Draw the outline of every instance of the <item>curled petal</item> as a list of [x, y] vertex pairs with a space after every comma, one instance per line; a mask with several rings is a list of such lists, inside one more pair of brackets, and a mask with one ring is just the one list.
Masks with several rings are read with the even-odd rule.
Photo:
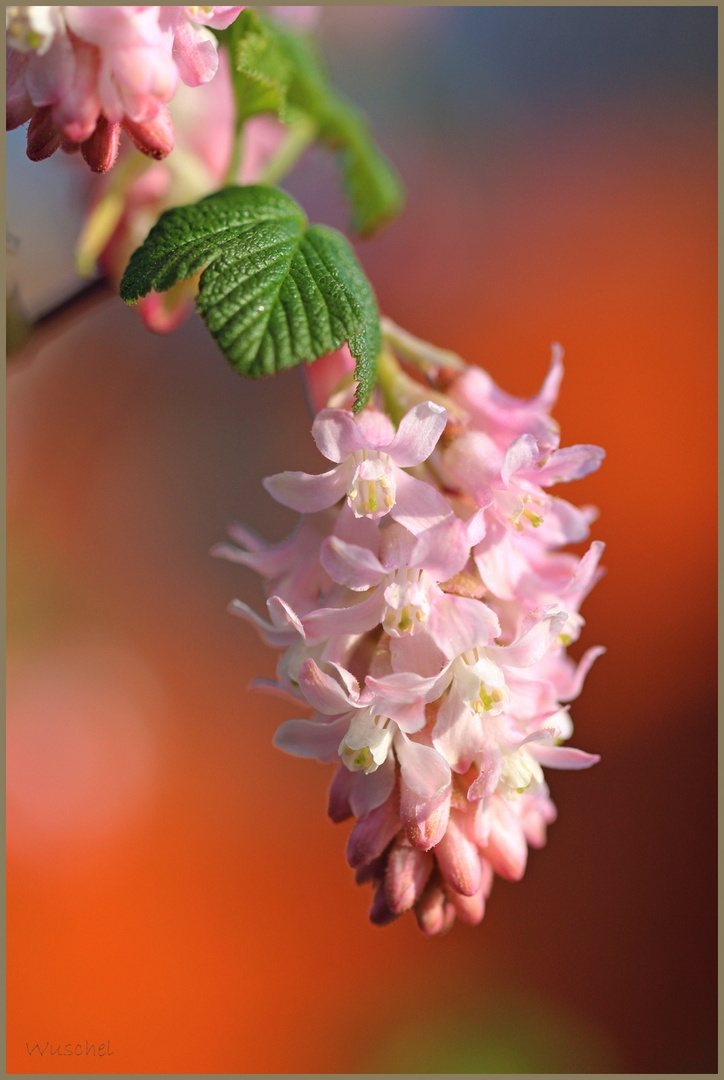
[[310, 613], [302, 620], [307, 639], [312, 644], [334, 637], [346, 634], [361, 634], [378, 625], [381, 621], [385, 606], [383, 591], [379, 588], [359, 603], [344, 607], [319, 609]]
[[230, 613], [237, 615], [253, 625], [265, 642], [275, 648], [284, 648], [295, 643], [298, 639], [298, 633], [291, 627], [280, 627], [266, 621], [260, 616], [248, 605], [236, 599], [231, 601], [229, 608]]
[[517, 641], [508, 646], [490, 646], [489, 651], [493, 659], [498, 663], [514, 667], [525, 667], [533, 665], [543, 656], [561, 631], [567, 619], [566, 613], [559, 612], [541, 620], [534, 625]]
[[290, 508], [303, 513], [311, 513], [331, 507], [345, 495], [352, 481], [354, 472], [353, 465], [345, 463], [325, 473], [316, 475], [299, 472], [285, 472], [268, 477], [263, 480], [263, 485], [276, 501]]
[[401, 419], [396, 435], [387, 448], [388, 453], [399, 467], [411, 467], [422, 463], [430, 456], [444, 429], [447, 421], [447, 412], [443, 407], [430, 401], [418, 404]]
[[385, 574], [385, 570], [375, 555], [366, 548], [345, 542], [336, 536], [329, 536], [322, 544], [320, 550], [320, 563], [334, 581], [354, 591], [364, 591], [380, 583]]
[[332, 677], [321, 669], [313, 659], [308, 659], [300, 667], [298, 681], [307, 701], [315, 708], [325, 714], [333, 715], [348, 712], [356, 703], [359, 693], [347, 691]]
[[566, 482], [582, 478], [599, 468], [601, 463], [605, 456], [605, 451], [600, 447], [589, 445], [576, 445], [554, 451], [546, 462], [531, 472], [531, 477], [537, 483], [543, 486], [549, 486], [561, 482]]
[[596, 659], [607, 651], [603, 646], [589, 648], [581, 658], [572, 677], [563, 685], [558, 685], [558, 698], [563, 702], [569, 702], [578, 697], [582, 689], [585, 678]]
[[589, 768], [600, 761], [600, 755], [588, 753], [572, 747], [556, 746], [547, 746], [536, 744], [529, 747], [531, 754], [545, 767], [573, 770]]
[[366, 448], [368, 443], [362, 430], [355, 421], [351, 413], [340, 409], [323, 409], [315, 418], [312, 429], [313, 438], [319, 450], [328, 460], [341, 464], [356, 450]]
[[283, 723], [274, 736], [274, 746], [286, 752], [300, 757], [315, 758], [324, 762], [338, 761], [338, 745], [349, 724], [349, 717], [342, 716], [332, 721], [324, 721], [304, 719], [292, 719]]

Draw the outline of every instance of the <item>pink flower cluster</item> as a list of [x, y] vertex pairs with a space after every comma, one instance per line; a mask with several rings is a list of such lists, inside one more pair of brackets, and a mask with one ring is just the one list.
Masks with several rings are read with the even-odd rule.
[[115, 162], [122, 128], [140, 151], [160, 160], [173, 148], [173, 125], [166, 106], [174, 94], [179, 78], [190, 87], [211, 81], [218, 66], [217, 43], [207, 27], [222, 29], [234, 20], [243, 7], [60, 7], [7, 7], [7, 130], [13, 129], [29, 120], [26, 154], [35, 162], [51, 156], [59, 147], [68, 153], [79, 150], [93, 172], [106, 172]]
[[231, 528], [234, 544], [220, 544], [213, 552], [255, 569], [266, 579], [268, 620], [237, 600], [231, 606], [282, 653], [273, 687], [315, 710], [314, 716], [286, 721], [274, 741], [284, 751], [338, 765], [329, 795], [329, 814], [335, 823], [355, 817], [346, 852], [358, 882], [373, 883], [372, 922], [383, 925], [412, 908], [425, 935], [446, 931], [458, 917], [473, 924], [481, 921], [495, 873], [515, 881], [523, 876], [529, 846], [542, 847], [555, 813], [544, 778], [543, 768], [581, 769], [596, 763], [599, 757], [560, 744], [573, 733], [568, 710], [600, 648], [589, 649], [577, 665], [565, 653], [581, 630], [580, 604], [600, 576], [601, 543], [594, 541], [582, 559], [559, 549], [587, 537], [593, 514], [547, 493], [552, 484], [581, 478], [599, 466], [604, 451], [588, 445], [559, 449], [558, 428], [549, 416], [562, 374], [561, 351], [555, 347], [550, 371], [538, 396], [526, 401], [505, 395], [482, 370], [470, 366], [445, 375], [445, 393], [429, 392], [389, 361], [384, 386], [387, 409], [400, 417], [399, 402], [418, 398], [394, 426], [387, 414], [369, 406], [356, 417], [345, 408], [322, 408], [311, 429], [317, 446], [334, 467], [318, 475], [290, 471], [266, 479], [265, 486], [276, 500], [304, 515], [293, 535], [280, 544], [267, 544], [241, 525]]

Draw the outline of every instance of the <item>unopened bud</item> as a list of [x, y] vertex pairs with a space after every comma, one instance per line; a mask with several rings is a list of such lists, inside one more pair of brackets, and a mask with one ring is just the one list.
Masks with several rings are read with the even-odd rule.
[[27, 136], [27, 147], [26, 152], [29, 159], [36, 162], [44, 160], [52, 156], [61, 144], [61, 135], [53, 120], [51, 107], [47, 106], [37, 110], [33, 116], [28, 127]]
[[384, 803], [359, 819], [350, 834], [347, 846], [347, 856], [350, 867], [355, 868], [374, 859], [381, 854], [399, 830], [399, 822], [397, 814], [396, 798], [392, 797]]
[[174, 138], [173, 124], [169, 111], [164, 105], [160, 105], [154, 118], [144, 123], [137, 123], [125, 117], [122, 123], [123, 128], [136, 146], [141, 152], [158, 160], [165, 158], [173, 150]]
[[442, 875], [451, 888], [465, 896], [474, 896], [481, 886], [482, 877], [480, 856], [476, 845], [468, 838], [460, 827], [457, 814], [451, 813], [445, 834], [435, 848], [435, 856]]
[[385, 883], [385, 890], [390, 909], [399, 914], [409, 909], [421, 896], [434, 865], [434, 861], [431, 855], [412, 846], [404, 839], [398, 838], [389, 853]]
[[81, 146], [82, 156], [93, 172], [102, 174], [108, 171], [114, 164], [117, 156], [120, 132], [120, 123], [110, 123], [102, 114], [98, 119], [94, 133]]
[[403, 781], [400, 786], [400, 815], [407, 838], [413, 846], [423, 851], [428, 851], [437, 844], [443, 835], [447, 824], [450, 805], [450, 788], [437, 797], [430, 799], [422, 798], [406, 786]]

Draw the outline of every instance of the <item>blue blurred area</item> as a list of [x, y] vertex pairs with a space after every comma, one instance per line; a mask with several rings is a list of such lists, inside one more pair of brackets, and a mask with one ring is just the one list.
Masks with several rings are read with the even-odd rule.
[[[337, 81], [354, 99], [365, 102], [377, 125], [393, 130], [401, 119], [414, 130], [441, 125], [446, 137], [475, 137], [470, 125], [496, 126], [515, 117], [516, 123], [552, 124], [561, 110], [571, 115], [631, 92], [655, 98], [705, 93], [712, 109], [717, 82], [717, 9], [713, 7], [482, 7], [408, 8], [405, 32], [386, 37], [381, 15], [379, 37], [354, 38], [345, 27], [346, 9], [326, 9], [321, 29], [329, 63]], [[395, 100], [394, 115], [388, 106]]]

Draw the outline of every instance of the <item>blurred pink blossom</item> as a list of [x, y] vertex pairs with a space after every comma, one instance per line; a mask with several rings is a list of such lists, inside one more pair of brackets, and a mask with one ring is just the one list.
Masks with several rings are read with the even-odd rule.
[[160, 160], [173, 149], [173, 126], [167, 107], [176, 90], [179, 78], [188, 86], [198, 86], [212, 80], [218, 67], [217, 42], [207, 27], [222, 29], [234, 20], [243, 7], [70, 7], [7, 7], [7, 129], [12, 129], [28, 121], [27, 154], [34, 161], [44, 160], [60, 148], [70, 153], [79, 150], [93, 172], [105, 173], [115, 162], [122, 128], [140, 151]]
[[[225, 182], [251, 183], [256, 181], [284, 139], [285, 128], [273, 115], [252, 116], [244, 126], [243, 155], [235, 176], [228, 177], [234, 137], [234, 99], [228, 53], [223, 48], [218, 55], [218, 69], [213, 79], [199, 86], [180, 85], [168, 109], [175, 133], [175, 151], [161, 162], [142, 158], [121, 147], [117, 168], [95, 186], [77, 250], [79, 272], [91, 276], [97, 264], [117, 287], [133, 251], [140, 246], [162, 213], [170, 207], [192, 203], [222, 187]], [[199, 279], [189, 279], [162, 293], [151, 292], [134, 307], [149, 329], [161, 334], [174, 330], [192, 312]], [[272, 8], [277, 16], [303, 27], [313, 24], [320, 9], [308, 7], [288, 8]]]

